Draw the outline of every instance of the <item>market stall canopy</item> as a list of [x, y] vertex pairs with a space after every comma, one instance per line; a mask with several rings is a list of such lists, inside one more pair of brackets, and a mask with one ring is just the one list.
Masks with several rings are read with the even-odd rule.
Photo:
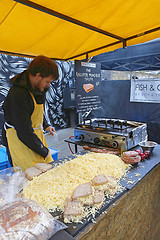
[[97, 62], [101, 63], [101, 69], [104, 70], [128, 71], [152, 70], [160, 70], [160, 38], [158, 39], [152, 40], [146, 43], [139, 44], [137, 45], [129, 46], [124, 49], [122, 48], [109, 52], [103, 53], [92, 58], [90, 62]]
[[62, 0], [55, 1], [49, 0], [35, 0], [31, 1], [23, 0], [0, 0], [0, 53], [7, 53], [25, 56], [34, 56], [42, 54], [54, 59], [67, 60], [72, 59], [83, 59], [92, 57], [101, 53], [123, 47], [148, 41], [160, 37], [160, 0], [130, 0], [126, 1], [122, 0], [81, 0], [77, 1], [71, 0], [66, 1]]

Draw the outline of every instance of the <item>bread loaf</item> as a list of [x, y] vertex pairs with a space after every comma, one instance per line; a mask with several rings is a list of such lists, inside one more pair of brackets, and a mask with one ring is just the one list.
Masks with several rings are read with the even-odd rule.
[[3, 240], [19, 240], [23, 239], [32, 240], [42, 240], [49, 239], [52, 235], [53, 230], [54, 232], [54, 219], [50, 214], [43, 211], [40, 206], [37, 205], [34, 201], [26, 199], [21, 200], [13, 202], [12, 204], [6, 204], [1, 208], [0, 213], [0, 239]]

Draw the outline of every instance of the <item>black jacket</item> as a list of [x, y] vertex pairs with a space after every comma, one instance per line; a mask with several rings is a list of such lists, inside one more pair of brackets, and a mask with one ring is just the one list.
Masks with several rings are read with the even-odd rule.
[[[29, 148], [40, 155], [45, 158], [46, 157], [48, 153], [48, 149], [43, 145], [41, 141], [33, 131], [31, 120], [31, 116], [33, 112], [34, 108], [34, 103], [29, 91], [32, 92], [35, 98], [37, 104], [44, 104], [45, 100], [45, 91], [41, 93], [42, 92], [34, 91], [32, 88], [27, 71], [24, 71], [13, 78], [9, 81], [13, 84], [8, 93], [3, 105], [4, 115], [5, 121], [10, 124], [14, 127], [17, 133], [18, 138]], [[43, 125], [44, 129], [49, 126], [45, 120], [44, 121]]]

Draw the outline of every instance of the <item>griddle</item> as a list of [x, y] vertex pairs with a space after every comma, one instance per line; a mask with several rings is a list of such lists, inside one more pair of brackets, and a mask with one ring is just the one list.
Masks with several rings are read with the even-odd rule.
[[118, 119], [93, 118], [95, 119], [86, 119], [81, 123], [76, 126], [74, 130], [74, 138], [76, 141], [80, 141], [84, 143], [93, 144], [97, 145], [98, 146], [108, 147], [121, 149], [121, 146], [122, 142], [126, 144], [125, 145], [127, 150], [132, 148], [139, 144], [140, 142], [148, 140], [147, 139], [147, 124], [133, 121], [130, 121]]
[[[124, 188], [122, 192], [121, 193], [117, 193], [112, 199], [108, 199], [106, 198], [103, 206], [96, 215], [95, 222], [96, 218], [106, 211], [106, 209], [116, 201], [124, 194], [131, 189], [139, 182], [142, 181], [140, 180], [146, 176], [156, 165], [160, 163], [160, 145], [159, 145], [157, 146], [156, 146], [149, 159], [147, 161], [147, 159], [137, 164], [133, 165], [131, 169], [127, 172], [127, 177], [123, 178], [120, 182], [121, 184]], [[83, 219], [82, 223], [72, 223], [66, 224], [68, 228], [64, 231], [67, 231], [71, 236], [75, 237], [82, 231], [90, 224], [92, 223], [93, 219], [92, 217], [88, 217], [90, 218]], [[85, 151], [83, 151], [61, 160], [57, 160], [52, 163], [53, 167], [56, 163], [61, 164], [64, 160], [68, 160], [69, 161], [74, 158], [78, 155], [82, 155], [88, 153]], [[58, 220], [64, 223], [62, 215], [62, 213], [57, 211], [53, 213], [51, 211], [52, 216], [61, 216]], [[128, 181], [133, 182], [133, 183], [128, 184]], [[136, 174], [140, 174], [140, 178], [139, 175], [137, 178]]]

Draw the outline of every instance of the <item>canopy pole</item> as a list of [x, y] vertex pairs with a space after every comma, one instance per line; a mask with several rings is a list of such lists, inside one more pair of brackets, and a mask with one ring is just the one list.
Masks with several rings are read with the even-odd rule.
[[126, 48], [127, 44], [126, 40], [124, 40], [123, 43], [123, 48]]
[[88, 61], [88, 51], [86, 54], [86, 61]]

